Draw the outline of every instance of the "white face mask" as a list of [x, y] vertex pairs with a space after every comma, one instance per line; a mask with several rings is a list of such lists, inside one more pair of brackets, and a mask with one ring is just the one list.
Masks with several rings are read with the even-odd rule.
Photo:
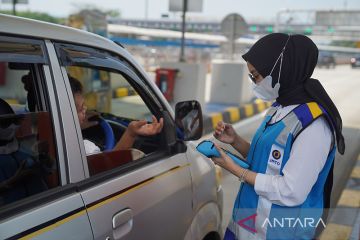
[[[290, 37], [290, 35], [285, 44], [270, 73], [257, 84], [255, 83], [249, 78], [252, 83], [252, 89], [256, 97], [265, 101], [272, 101], [276, 99], [279, 96], [280, 82], [281, 71], [283, 58], [283, 54], [285, 50], [288, 41]], [[274, 87], [272, 87], [272, 77], [271, 75], [273, 71], [279, 60], [280, 58], [280, 67], [279, 71], [278, 80]]]
[[252, 80], [252, 89], [256, 97], [265, 101], [271, 101], [276, 99], [279, 95], [280, 84], [281, 83], [277, 82], [273, 89], [272, 84], [272, 77], [269, 75], [267, 75], [259, 84], [255, 84]]

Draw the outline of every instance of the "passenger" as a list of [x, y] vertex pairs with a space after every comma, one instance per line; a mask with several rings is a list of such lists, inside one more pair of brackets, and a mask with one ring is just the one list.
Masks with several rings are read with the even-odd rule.
[[24, 85], [24, 88], [27, 92], [27, 100], [26, 111], [29, 112], [34, 112], [36, 108], [36, 100], [35, 96], [33, 79], [30, 71], [29, 73], [23, 76], [22, 76], [21, 80]]
[[[158, 121], [155, 116], [152, 116], [153, 123], [148, 124], [146, 120], [135, 121], [131, 121], [128, 126], [126, 130], [117, 143], [114, 148], [114, 150], [126, 150], [131, 149], [133, 145], [137, 136], [151, 136], [160, 133], [163, 127], [163, 117]], [[82, 84], [76, 79], [72, 77], [69, 77], [70, 83], [74, 98], [75, 103], [77, 110], [79, 120], [81, 128], [83, 128], [98, 124], [90, 121], [89, 120], [94, 114], [87, 115], [87, 109], [83, 95]], [[85, 139], [84, 140], [85, 151], [87, 155], [96, 153], [101, 152], [100, 148], [89, 140]]]
[[[275, 33], [266, 36], [257, 41], [243, 57], [247, 64], [254, 94], [259, 98], [266, 101], [276, 101], [269, 110], [251, 142], [251, 144], [237, 134], [231, 125], [219, 122], [213, 135], [220, 141], [231, 145], [244, 156], [251, 165], [250, 169], [244, 169], [237, 165], [217, 146], [221, 154], [221, 158], [213, 158], [214, 162], [237, 176], [243, 183], [235, 202], [232, 216], [225, 235], [225, 239], [314, 239], [316, 227], [323, 227], [327, 219], [322, 216], [325, 208], [329, 208], [332, 183], [332, 174], [336, 149], [335, 142], [339, 153], [343, 154], [345, 150], [345, 145], [342, 133], [342, 120], [336, 107], [318, 80], [310, 78], [317, 63], [318, 51], [316, 46], [308, 37], [301, 35], [290, 35]], [[299, 221], [297, 225], [287, 223], [283, 226], [276, 225], [275, 221], [284, 222], [284, 218]], [[313, 220], [316, 224], [304, 224], [304, 219]]]
[[23, 116], [21, 115], [15, 115], [12, 109], [4, 100], [0, 99], [0, 206], [8, 204], [34, 194], [39, 193], [47, 189], [47, 186], [44, 180], [45, 173], [43, 164], [40, 160], [28, 153], [20, 150], [18, 141], [17, 140], [15, 134], [20, 125], [21, 120]]

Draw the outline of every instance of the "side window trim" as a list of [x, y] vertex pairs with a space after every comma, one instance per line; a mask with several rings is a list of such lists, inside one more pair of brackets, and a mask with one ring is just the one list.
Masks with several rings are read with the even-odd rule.
[[46, 109], [48, 109], [50, 112], [50, 107], [48, 104], [44, 91], [46, 88], [45, 84], [46, 84], [45, 74], [43, 74], [42, 75], [41, 70], [44, 70], [43, 66], [48, 66], [46, 65], [39, 64], [35, 66], [34, 66], [32, 71], [35, 75], [36, 80], [37, 79], [40, 79], [40, 81], [37, 81], [34, 88], [36, 97], [37, 97], [38, 107], [39, 110]]
[[0, 52], [0, 58], [2, 61], [13, 62], [32, 63], [36, 63], [49, 64], [49, 61], [46, 53], [46, 49], [44, 41], [42, 40], [23, 38], [12, 37], [6, 36], [1, 36], [0, 34], [0, 42], [2, 41], [6, 41], [21, 44], [27, 44], [38, 45], [41, 49], [41, 55], [31, 55], [31, 56], [24, 54], [19, 53], [19, 54], [13, 53], [15, 54], [1, 54]]
[[53, 104], [57, 109], [59, 114], [58, 115], [60, 130], [62, 134], [62, 143], [64, 155], [64, 161], [67, 169], [66, 173], [67, 175], [68, 183], [73, 183], [81, 181], [85, 178], [84, 160], [79, 150], [81, 145], [79, 141], [79, 136], [76, 135], [76, 129], [74, 123], [76, 119], [74, 119], [74, 115], [71, 108], [62, 108], [63, 104], [69, 105], [72, 98], [72, 93], [70, 96], [67, 89], [65, 83], [54, 45], [50, 40], [46, 40], [46, 45], [51, 63], [50, 68], [52, 76], [53, 76], [52, 81], [53, 88], [47, 88], [54, 92], [55, 98]]
[[84, 168], [85, 174], [85, 178], [88, 178], [90, 174], [89, 173], [88, 164], [85, 151], [85, 147], [83, 143], [83, 138], [81, 129], [79, 121], [77, 119], [78, 118], [74, 99], [73, 100], [72, 94], [70, 83], [67, 72], [65, 68], [66, 67], [61, 66], [61, 70], [65, 85], [69, 96], [70, 105], [71, 111], [72, 109], [73, 118], [77, 120], [74, 121], [74, 122], [76, 130], [76, 133], [79, 144], [82, 161]]
[[[60, 130], [62, 129], [59, 120], [60, 119], [58, 109], [55, 103], [55, 95], [53, 91], [48, 91], [49, 97], [49, 102], [51, 110], [52, 120], [54, 127], [54, 135], [59, 137], [55, 137], [56, 146], [58, 159], [59, 175], [61, 183], [62, 186], [66, 185], [68, 181], [68, 177], [66, 173], [66, 167], [64, 150], [63, 141], [60, 139], [63, 139], [63, 132]], [[47, 88], [45, 89], [54, 89], [51, 72], [49, 66], [43, 66]]]

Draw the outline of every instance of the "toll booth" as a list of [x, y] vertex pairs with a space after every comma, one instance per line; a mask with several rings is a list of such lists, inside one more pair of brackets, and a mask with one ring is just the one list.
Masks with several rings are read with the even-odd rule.
[[175, 83], [178, 71], [178, 69], [164, 68], [158, 68], [160, 69], [156, 69], [155, 73], [156, 73], [155, 81], [160, 90], [163, 94], [166, 99], [170, 102], [173, 101], [174, 97], [174, 93]]

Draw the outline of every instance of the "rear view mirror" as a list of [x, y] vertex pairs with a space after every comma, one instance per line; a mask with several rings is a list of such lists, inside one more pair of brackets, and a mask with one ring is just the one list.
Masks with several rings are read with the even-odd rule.
[[197, 140], [202, 137], [203, 127], [203, 120], [201, 106], [198, 102], [194, 100], [195, 101], [186, 101], [177, 103], [175, 107], [175, 119], [177, 130], [177, 135], [179, 139], [186, 141], [193, 140]]

